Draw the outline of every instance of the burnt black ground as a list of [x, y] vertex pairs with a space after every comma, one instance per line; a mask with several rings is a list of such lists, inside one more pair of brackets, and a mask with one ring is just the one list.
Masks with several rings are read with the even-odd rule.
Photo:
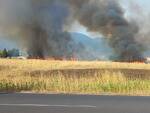
[[67, 95], [59, 94], [61, 95], [51, 94], [29, 94], [11, 93], [9, 94], [5, 93], [1, 93], [0, 96], [0, 113], [150, 113], [150, 97], [140, 97], [136, 96], [132, 97], [126, 96], [108, 96], [80, 95]]

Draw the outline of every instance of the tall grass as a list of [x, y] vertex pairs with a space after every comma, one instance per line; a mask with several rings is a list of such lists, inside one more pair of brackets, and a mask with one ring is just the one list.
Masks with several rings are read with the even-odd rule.
[[137, 94], [149, 95], [150, 93], [150, 80], [146, 80], [134, 79], [135, 80], [128, 79], [125, 77], [120, 73], [111, 73], [107, 72], [103, 74], [98, 76], [91, 76], [87, 77], [83, 76], [77, 77], [73, 76], [71, 77], [67, 77], [63, 75], [56, 75], [58, 76], [52, 75], [48, 77], [42, 75], [40, 76], [25, 76], [17, 75], [13, 77], [5, 76], [0, 77], [0, 90], [3, 91], [27, 91], [38, 92], [65, 93], [76, 93], [93, 94], [112, 93], [120, 94], [124, 94], [139, 95]]
[[[74, 93], [95, 94], [102, 94], [106, 93], [119, 94], [140, 95], [150, 95], [150, 79], [145, 79], [132, 77], [132, 74], [129, 78], [120, 72], [116, 72], [112, 73], [113, 72], [106, 71], [102, 73], [94, 73], [89, 76], [82, 75], [78, 76], [74, 75], [75, 74], [70, 75], [66, 75], [61, 73], [54, 74], [56, 73], [48, 73], [48, 75], [44, 75], [43, 71], [47, 70], [58, 69], [65, 69], [72, 68], [68, 66], [71, 66], [74, 70], [74, 68], [90, 68], [87, 65], [91, 65], [92, 68], [93, 62], [70, 62], [50, 61], [28, 60], [0, 60], [0, 91], [27, 91], [38, 92], [59, 93]], [[125, 64], [130, 66], [126, 67], [125, 65], [125, 67], [120, 64], [120, 68], [137, 68], [142, 67], [142, 64]], [[105, 67], [104, 64], [99, 62], [97, 66], [97, 68]], [[113, 65], [108, 63], [108, 65], [112, 65], [112, 68], [119, 68], [119, 66], [117, 67], [118, 64]], [[36, 75], [32, 73], [34, 71], [39, 71], [42, 73], [37, 73], [37, 75]], [[84, 63], [88, 64], [84, 67]], [[149, 65], [147, 65], [147, 69], [149, 69]], [[145, 66], [145, 64], [143, 64], [143, 69]]]

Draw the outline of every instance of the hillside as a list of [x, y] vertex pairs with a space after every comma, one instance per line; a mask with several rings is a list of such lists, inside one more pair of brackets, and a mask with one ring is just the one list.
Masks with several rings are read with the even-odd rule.
[[112, 52], [110, 47], [108, 45], [105, 38], [92, 38], [80, 33], [74, 33], [76, 32], [72, 33], [71, 32], [72, 39], [73, 37], [73, 41], [74, 39], [76, 43], [80, 43], [83, 44], [83, 45], [88, 53], [88, 54], [92, 54], [90, 55], [94, 57], [90, 59], [100, 59], [104, 60], [108, 59]]

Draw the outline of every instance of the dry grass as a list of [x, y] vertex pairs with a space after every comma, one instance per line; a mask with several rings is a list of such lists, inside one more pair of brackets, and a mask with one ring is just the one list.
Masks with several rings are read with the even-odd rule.
[[[132, 77], [132, 74], [130, 78], [128, 78], [123, 74], [119, 72], [115, 72], [113, 73], [108, 70], [102, 73], [94, 72], [89, 76], [85, 76], [85, 74], [80, 74], [80, 76], [76, 76], [76, 73], [47, 73], [45, 76], [45, 71], [48, 71], [56, 69], [58, 70], [63, 69], [92, 69], [90, 68], [102, 69], [107, 68], [112, 69], [145, 69], [149, 70], [150, 69], [150, 65], [135, 63], [136, 64], [124, 63], [102, 62], [84, 62], [64, 61], [60, 61], [38, 60], [16, 60], [4, 59], [0, 59], [0, 91], [23, 91], [44, 92], [66, 93], [81, 93], [92, 94], [111, 93], [120, 94], [141, 95], [150, 95], [150, 79], [145, 79]], [[32, 73], [34, 72], [41, 72], [39, 73]]]
[[22, 69], [29, 70], [27, 69], [34, 70], [42, 70], [59, 69], [81, 69], [96, 68], [100, 69], [104, 68], [127, 69], [150, 69], [150, 65], [142, 63], [127, 63], [107, 62], [95, 61], [91, 62], [81, 61], [83, 62], [79, 61], [59, 61], [43, 60], [19, 60], [13, 59], [15, 60], [7, 59], [0, 59], [0, 66], [16, 67]]

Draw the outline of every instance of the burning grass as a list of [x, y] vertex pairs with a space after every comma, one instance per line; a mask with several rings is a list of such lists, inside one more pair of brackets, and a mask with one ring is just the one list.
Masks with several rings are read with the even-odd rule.
[[[0, 91], [28, 91], [35, 92], [70, 93], [75, 93], [94, 94], [113, 93], [118, 94], [141, 95], [150, 95], [150, 79], [148, 75], [150, 75], [150, 65], [136, 63], [129, 64], [131, 63], [124, 63], [102, 62], [86, 62], [64, 61], [59, 61], [37, 60], [17, 60], [1, 59], [0, 62]], [[139, 74], [135, 77], [134, 72], [136, 73], [136, 69]], [[127, 73], [130, 69], [133, 73]], [[121, 69], [126, 69], [126, 71], [125, 72]], [[142, 72], [138, 72], [139, 68]], [[117, 69], [117, 71], [114, 70]], [[93, 69], [95, 68], [96, 70]]]

